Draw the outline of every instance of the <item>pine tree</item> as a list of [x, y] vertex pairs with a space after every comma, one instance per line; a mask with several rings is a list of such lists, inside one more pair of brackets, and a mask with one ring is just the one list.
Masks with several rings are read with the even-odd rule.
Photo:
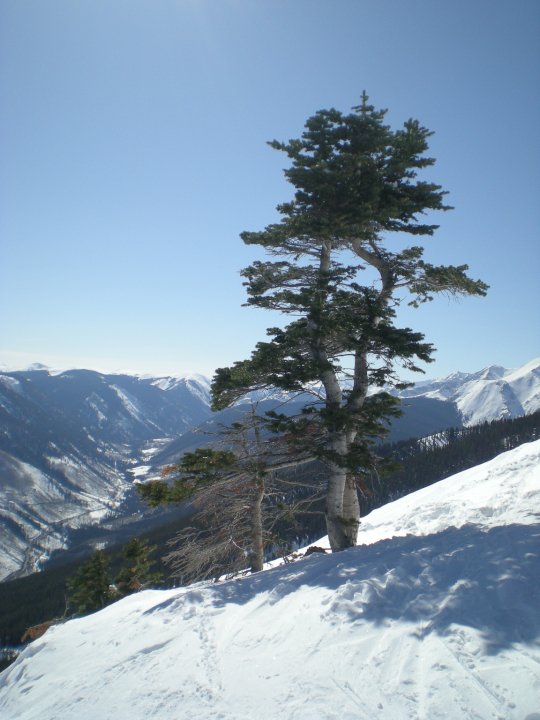
[[269, 145], [286, 154], [292, 163], [284, 174], [295, 189], [294, 199], [277, 207], [282, 219], [259, 232], [244, 232], [241, 236], [245, 244], [262, 246], [274, 260], [255, 262], [243, 271], [250, 306], [279, 311], [295, 319], [283, 328], [269, 328], [269, 341], [258, 343], [250, 359], [217, 370], [212, 386], [214, 410], [227, 407], [251, 391], [272, 387], [298, 393], [311, 392], [315, 397], [295, 419], [274, 413], [271, 427], [287, 438], [300, 459], [317, 458], [325, 462], [328, 472], [326, 510], [327, 530], [333, 551], [355, 545], [360, 515], [357, 486], [374, 468], [373, 440], [385, 434], [387, 420], [399, 412], [398, 400], [387, 392], [369, 393], [370, 389], [401, 387], [395, 364], [419, 372], [418, 360], [429, 363], [433, 349], [422, 334], [396, 324], [396, 309], [402, 301], [416, 308], [439, 292], [455, 295], [486, 295], [487, 286], [466, 276], [467, 266], [434, 266], [423, 260], [423, 247], [404, 243], [404, 238], [430, 237], [438, 226], [422, 221], [421, 216], [428, 212], [448, 210], [441, 186], [416, 179], [419, 171], [435, 163], [426, 154], [430, 132], [415, 120], [405, 122], [402, 129], [394, 130], [384, 123], [385, 111], [375, 110], [364, 93], [361, 104], [346, 115], [334, 109], [320, 111], [308, 119], [302, 137], [285, 143], [273, 141]]
[[185, 501], [189, 501], [193, 510], [192, 525], [181, 531], [173, 541], [171, 551], [165, 558], [177, 575], [185, 582], [232, 573], [249, 568], [253, 573], [263, 569], [266, 549], [279, 543], [278, 529], [292, 524], [295, 515], [306, 511], [320, 496], [319, 482], [302, 482], [302, 497], [293, 497], [299, 485], [295, 480], [280, 475], [279, 471], [297, 463], [289, 458], [289, 448], [279, 437], [262, 434], [269, 422], [258, 414], [254, 403], [243, 417], [228, 427], [222, 427], [219, 440], [227, 449], [205, 447], [184, 454], [178, 463], [163, 469], [163, 480], [138, 485], [139, 494], [153, 506]]
[[[185, 453], [177, 464], [166, 467], [162, 474], [164, 479], [138, 485], [139, 494], [154, 506], [190, 500], [194, 511], [193, 524], [179, 533], [173, 544], [174, 548], [166, 559], [183, 579], [190, 581], [250, 567], [252, 571], [262, 570], [263, 559], [262, 503], [265, 493], [265, 471], [260, 445], [256, 450], [253, 446], [260, 438], [257, 427], [255, 443], [248, 441], [246, 427], [239, 422], [232, 427], [222, 429], [222, 434], [236, 448], [224, 450], [207, 447]], [[251, 428], [256, 421], [252, 417]]]
[[150, 556], [157, 548], [157, 546], [150, 546], [147, 540], [132, 537], [123, 549], [123, 557], [126, 564], [123, 567], [115, 580], [115, 586], [118, 592], [122, 595], [128, 595], [150, 586], [158, 582], [161, 577], [161, 573], [151, 569], [154, 563]]
[[108, 559], [102, 550], [97, 550], [79, 569], [73, 578], [68, 581], [68, 602], [70, 606], [75, 608], [76, 612], [80, 614], [91, 613], [104, 607], [114, 598], [111, 589], [111, 583]]

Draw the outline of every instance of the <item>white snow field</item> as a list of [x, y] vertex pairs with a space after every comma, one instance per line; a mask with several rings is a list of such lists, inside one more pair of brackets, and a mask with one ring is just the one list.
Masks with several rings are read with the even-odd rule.
[[540, 720], [540, 440], [525, 445], [375, 511], [363, 521], [359, 535], [360, 546], [332, 556], [318, 554], [238, 580], [165, 591], [145, 591], [117, 603], [95, 614], [57, 626], [32, 643], [0, 677], [0, 717], [4, 720], [368, 720], [457, 719]]

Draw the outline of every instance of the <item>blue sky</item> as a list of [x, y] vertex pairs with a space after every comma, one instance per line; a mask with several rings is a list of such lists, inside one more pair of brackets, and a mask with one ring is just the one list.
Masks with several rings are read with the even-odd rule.
[[514, 368], [539, 355], [540, 195], [540, 3], [535, 0], [455, 0], [121, 0], [4, 0], [0, 6], [0, 235], [2, 266], [0, 297], [0, 363], [15, 367], [38, 361], [57, 367], [80, 366], [154, 373], [206, 372], [246, 357], [276, 319], [264, 311], [240, 307], [245, 298], [238, 271], [260, 255], [237, 237], [242, 230], [259, 230], [277, 218], [275, 206], [293, 193], [281, 175], [287, 159], [266, 145], [266, 140], [299, 137], [306, 117], [327, 106], [347, 111], [366, 89], [376, 107], [388, 108], [387, 120], [395, 128], [411, 116], [435, 132], [429, 152], [438, 160], [429, 176], [449, 191], [454, 211], [439, 215], [440, 230], [426, 242], [428, 260], [450, 264], [469, 263], [470, 273], [492, 286], [487, 299], [439, 300], [400, 318], [438, 348], [436, 363], [427, 368], [427, 376], [442, 376], [457, 369], [472, 371], [493, 363]]

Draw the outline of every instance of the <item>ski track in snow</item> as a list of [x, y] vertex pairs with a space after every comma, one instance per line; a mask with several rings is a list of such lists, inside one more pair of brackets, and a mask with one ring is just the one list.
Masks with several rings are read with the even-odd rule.
[[53, 628], [33, 643], [0, 678], [0, 717], [13, 720], [316, 720], [540, 720], [540, 519], [540, 444], [538, 440], [377, 510], [364, 520], [359, 536], [360, 546], [336, 555], [318, 555], [233, 581], [201, 584], [175, 590], [141, 592], [96, 613]]

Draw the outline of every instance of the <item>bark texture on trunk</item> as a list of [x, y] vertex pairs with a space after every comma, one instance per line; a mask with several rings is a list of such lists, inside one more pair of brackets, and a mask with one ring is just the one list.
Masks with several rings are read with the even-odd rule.
[[326, 509], [326, 523], [330, 546], [333, 552], [356, 546], [358, 530], [360, 523], [360, 509], [357, 489], [354, 482], [348, 475], [347, 469], [336, 464], [328, 463], [329, 473]]
[[345, 547], [351, 547], [357, 544], [358, 531], [360, 523], [360, 508], [358, 496], [358, 491], [354, 482], [350, 477], [347, 476], [344, 489], [343, 510], [343, 532], [346, 539], [346, 543]]
[[326, 524], [329, 541], [332, 551], [337, 551], [348, 547], [343, 522], [343, 512], [344, 490], [346, 482], [346, 469], [337, 465], [328, 463], [329, 471], [328, 488], [326, 502]]

